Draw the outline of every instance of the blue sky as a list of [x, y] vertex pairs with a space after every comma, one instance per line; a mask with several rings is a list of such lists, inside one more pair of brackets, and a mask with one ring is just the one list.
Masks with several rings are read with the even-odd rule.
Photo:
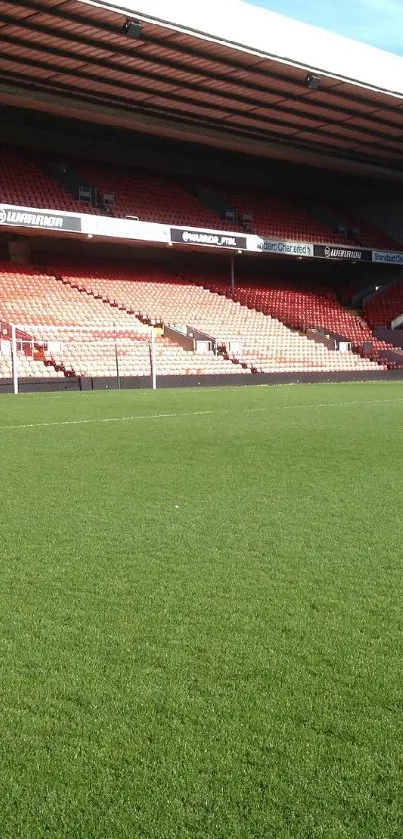
[[403, 55], [403, 0], [245, 0], [255, 5], [260, 6], [304, 22], [313, 24], [353, 39], [357, 40]]

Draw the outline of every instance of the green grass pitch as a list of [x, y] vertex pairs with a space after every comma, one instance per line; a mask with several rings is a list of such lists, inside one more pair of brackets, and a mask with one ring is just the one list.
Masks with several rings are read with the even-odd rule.
[[402, 839], [402, 722], [403, 384], [386, 384], [11, 396], [0, 397], [1, 482], [0, 583], [0, 839], [324, 839]]

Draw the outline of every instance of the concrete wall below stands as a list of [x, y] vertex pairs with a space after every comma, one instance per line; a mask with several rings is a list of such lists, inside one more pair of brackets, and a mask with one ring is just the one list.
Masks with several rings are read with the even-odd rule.
[[[157, 385], [159, 389], [189, 387], [224, 387], [293, 384], [336, 383], [390, 381], [403, 380], [403, 370], [386, 371], [377, 370], [361, 372], [319, 373], [296, 373], [243, 375], [165, 376], [158, 377]], [[73, 377], [64, 379], [22, 379], [19, 384], [20, 393], [33, 392], [87, 391], [92, 390], [117, 390], [117, 378], [88, 378]], [[121, 389], [149, 389], [151, 385], [150, 379], [146, 377], [126, 377], [121, 379]], [[0, 380], [0, 394], [13, 393], [13, 387], [11, 379]]]

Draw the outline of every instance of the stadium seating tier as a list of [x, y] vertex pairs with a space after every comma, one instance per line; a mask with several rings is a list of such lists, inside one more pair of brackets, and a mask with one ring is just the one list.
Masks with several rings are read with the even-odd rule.
[[[150, 328], [140, 322], [136, 316], [119, 310], [87, 293], [82, 293], [49, 273], [18, 270], [13, 265], [2, 265], [0, 269], [0, 322], [6, 325], [9, 340], [9, 323], [18, 326], [20, 352], [20, 375], [49, 376], [55, 371], [63, 375], [116, 376], [116, 347], [118, 352], [120, 375], [150, 376]], [[239, 372], [238, 368], [226, 360], [213, 354], [185, 350], [166, 338], [156, 337], [157, 370], [160, 375], [180, 375], [231, 374]], [[10, 374], [10, 343], [3, 336], [2, 347], [3, 367], [2, 376]]]
[[192, 327], [216, 340], [225, 358], [245, 369], [257, 372], [312, 371], [322, 372], [326, 371], [380, 369], [373, 360], [361, 357], [354, 352], [334, 352], [289, 328], [275, 312], [257, 312], [249, 299], [233, 301], [223, 294], [223, 286], [212, 284], [211, 289], [203, 288], [203, 278], [193, 277], [191, 281], [152, 267], [119, 269], [93, 265], [92, 270], [81, 271], [66, 264], [57, 266], [63, 277], [63, 282], [70, 284], [73, 289], [92, 295], [94, 300], [101, 300], [118, 311], [136, 315], [142, 320], [152, 324]]

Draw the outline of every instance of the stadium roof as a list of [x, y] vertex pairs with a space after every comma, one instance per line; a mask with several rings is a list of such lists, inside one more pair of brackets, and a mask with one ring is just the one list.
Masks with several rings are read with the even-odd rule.
[[[85, 0], [0, 0], [0, 102], [139, 130], [248, 152], [359, 172], [403, 177], [403, 59], [234, 0], [204, 0], [201, 4], [172, 0], [125, 0], [119, 3]], [[121, 31], [127, 17], [141, 22], [141, 38], [130, 38]], [[319, 89], [308, 88], [307, 73], [319, 75]]]

